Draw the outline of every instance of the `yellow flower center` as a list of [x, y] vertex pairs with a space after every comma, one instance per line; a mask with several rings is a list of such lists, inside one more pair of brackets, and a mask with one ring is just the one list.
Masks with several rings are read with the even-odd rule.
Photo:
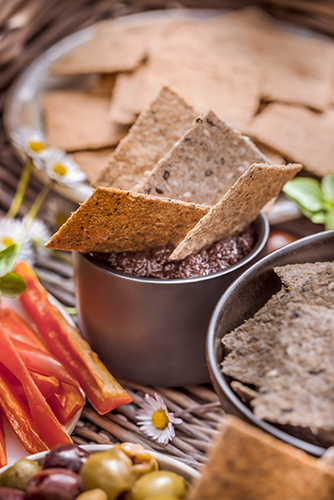
[[56, 216], [56, 222], [59, 228], [66, 222], [68, 217], [64, 214], [62, 213], [58, 213]]
[[65, 176], [67, 173], [67, 168], [64, 164], [59, 162], [60, 163], [56, 163], [52, 166], [52, 170], [57, 174], [60, 176]]
[[160, 430], [165, 430], [168, 426], [169, 423], [169, 419], [165, 411], [160, 409], [156, 411], [152, 414], [151, 421], [155, 428], [156, 428]]
[[32, 140], [28, 142], [28, 146], [32, 152], [38, 153], [44, 150], [45, 150], [45, 146], [42, 142], [38, 141], [34, 141]]
[[1, 239], [1, 244], [5, 247], [6, 247], [14, 242], [14, 240], [9, 236], [3, 236]]

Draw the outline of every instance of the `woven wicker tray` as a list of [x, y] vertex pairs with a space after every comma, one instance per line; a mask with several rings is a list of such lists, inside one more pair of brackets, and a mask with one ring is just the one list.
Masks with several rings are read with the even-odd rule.
[[[0, 113], [2, 117], [3, 108], [10, 85], [30, 62], [58, 40], [103, 18], [129, 14], [151, 9], [185, 6], [199, 8], [236, 8], [251, 4], [259, 3], [277, 17], [330, 35], [334, 35], [334, 6], [326, 1], [275, 0], [262, 2], [254, 2], [246, 0], [185, 0], [181, 2], [157, 0], [134, 0], [126, 2], [111, 0], [30, 0], [0, 0]], [[126, 440], [144, 444], [147, 448], [165, 452], [196, 468], [200, 468], [205, 461], [205, 455], [223, 413], [216, 395], [210, 385], [172, 389], [139, 386], [133, 383], [122, 382], [133, 398], [133, 402], [101, 417], [87, 404], [74, 431], [73, 438], [76, 443], [106, 443]], [[182, 417], [183, 423], [176, 427], [176, 436], [170, 444], [162, 446], [144, 437], [135, 422], [135, 414], [146, 393], [154, 395], [155, 391], [163, 397], [169, 410]], [[66, 306], [75, 306], [72, 260], [67, 256], [60, 259], [41, 251], [37, 256], [36, 268], [46, 288]], [[0, 215], [7, 211], [16, 188], [22, 167], [6, 137], [2, 120], [0, 124]], [[304, 220], [290, 226], [300, 237], [315, 231], [313, 225]], [[41, 187], [39, 181], [31, 179], [26, 196], [27, 206], [34, 200]], [[19, 215], [25, 214], [25, 205], [22, 205]]]

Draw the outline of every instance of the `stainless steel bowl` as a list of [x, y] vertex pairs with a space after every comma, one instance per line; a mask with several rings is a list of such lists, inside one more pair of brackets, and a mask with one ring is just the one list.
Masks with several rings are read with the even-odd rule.
[[77, 302], [80, 328], [82, 333], [114, 376], [121, 379], [134, 381], [145, 385], [180, 386], [205, 382], [209, 380], [205, 356], [205, 340], [207, 327], [213, 310], [221, 294], [234, 279], [252, 264], [265, 255], [269, 229], [267, 218], [262, 212], [253, 224], [258, 238], [256, 244], [248, 256], [226, 270], [210, 275], [196, 278], [165, 280], [130, 277], [115, 271], [95, 261], [89, 255], [75, 254], [75, 275]]
[[327, 231], [303, 238], [280, 249], [270, 254], [255, 264], [242, 275], [228, 288], [219, 301], [214, 311], [209, 325], [206, 345], [207, 359], [212, 382], [223, 407], [226, 412], [233, 414], [271, 434], [276, 437], [315, 456], [320, 456], [324, 453], [325, 449], [311, 442], [311, 433], [301, 432], [299, 436], [295, 435], [296, 430], [285, 427], [285, 431], [255, 417], [250, 408], [243, 403], [233, 391], [230, 386], [228, 378], [223, 375], [221, 368], [221, 363], [223, 359], [223, 350], [221, 340], [225, 334], [233, 330], [257, 312], [281, 287], [281, 281], [273, 271], [273, 267], [289, 264], [334, 260], [334, 231]]

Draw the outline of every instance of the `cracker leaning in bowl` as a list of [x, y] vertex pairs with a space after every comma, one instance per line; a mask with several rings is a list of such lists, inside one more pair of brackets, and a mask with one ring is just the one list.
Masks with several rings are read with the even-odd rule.
[[[222, 366], [224, 374], [250, 387], [252, 391], [249, 395], [248, 401], [256, 417], [282, 426], [289, 426], [291, 434], [305, 428], [320, 444], [327, 446], [334, 443], [333, 359], [334, 353], [334, 262], [319, 262], [317, 263], [289, 265], [273, 269], [282, 281], [282, 289], [268, 301], [255, 315], [233, 331], [223, 337], [222, 342], [228, 354], [224, 359]], [[236, 390], [240, 394], [240, 384]]]
[[[56, 249], [89, 252], [114, 252], [141, 251], [171, 243], [175, 249], [170, 259], [179, 260], [219, 240], [240, 234], [255, 220], [262, 207], [280, 192], [284, 184], [302, 168], [300, 164], [275, 166], [265, 162], [266, 158], [249, 139], [243, 136], [209, 110], [207, 113], [197, 118], [193, 124], [149, 173], [145, 183], [156, 173], [163, 183], [145, 190], [157, 194], [166, 194], [168, 197], [123, 190], [112, 187], [98, 187], [51, 239], [45, 246]], [[132, 139], [125, 138], [123, 142], [131, 149], [142, 132], [136, 128], [128, 134]], [[123, 147], [122, 143], [113, 154], [113, 162], [117, 162], [117, 154]], [[131, 173], [131, 155], [125, 164]], [[168, 141], [164, 138], [161, 149], [166, 149]], [[165, 89], [166, 93], [175, 100], [175, 96]]]

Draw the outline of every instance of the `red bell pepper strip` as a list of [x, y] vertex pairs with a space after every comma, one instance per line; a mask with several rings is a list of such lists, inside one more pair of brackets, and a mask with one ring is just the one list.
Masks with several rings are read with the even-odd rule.
[[66, 367], [59, 362], [50, 352], [46, 345], [22, 318], [14, 311], [8, 308], [0, 308], [0, 323], [5, 326], [15, 347], [28, 369], [48, 376], [53, 376], [65, 382], [75, 385], [79, 388], [79, 383]]
[[29, 453], [37, 453], [48, 449], [47, 445], [42, 440], [39, 436], [34, 422], [30, 413], [27, 407], [22, 400], [18, 397], [14, 388], [2, 374], [0, 377], [0, 408], [22, 444]]
[[71, 443], [72, 441], [61, 426], [44, 397], [38, 389], [29, 372], [25, 366], [12, 343], [5, 327], [0, 322], [0, 360], [21, 382], [25, 392], [29, 408], [38, 433], [41, 438], [50, 449], [58, 444], [65, 443]]
[[57, 391], [59, 387], [59, 381], [56, 377], [52, 376], [48, 376], [42, 375], [41, 374], [30, 371], [29, 372], [36, 385], [44, 397], [44, 398], [48, 400], [48, 398], [52, 397]]
[[79, 383], [68, 370], [68, 369], [61, 364], [54, 356], [49, 353], [41, 351], [38, 349], [13, 339], [9, 333], [11, 339], [14, 346], [28, 370], [47, 376], [52, 376], [62, 381], [73, 385], [79, 388]]
[[69, 325], [60, 311], [50, 302], [46, 291], [39, 282], [31, 267], [24, 261], [20, 261], [15, 266], [15, 272], [24, 278], [28, 289], [20, 296], [20, 300], [26, 311], [36, 325], [39, 332], [54, 356], [67, 366], [78, 380], [87, 397], [93, 406], [100, 414], [104, 414], [123, 404], [131, 403], [132, 399], [110, 373], [92, 350], [89, 345], [73, 327]]
[[24, 343], [40, 349], [44, 351], [49, 352], [48, 348], [42, 339], [38, 335], [28, 324], [25, 320], [12, 309], [8, 307], [0, 307], [0, 322], [7, 326], [8, 330], [10, 330], [12, 340], [15, 339]]
[[6, 451], [4, 434], [3, 425], [2, 415], [0, 412], [0, 467], [5, 467], [3, 466], [7, 465], [7, 455]]
[[64, 425], [84, 406], [85, 402], [85, 398], [80, 390], [76, 387], [72, 385], [65, 383], [61, 382], [54, 395], [48, 399], [48, 402], [60, 423]]

